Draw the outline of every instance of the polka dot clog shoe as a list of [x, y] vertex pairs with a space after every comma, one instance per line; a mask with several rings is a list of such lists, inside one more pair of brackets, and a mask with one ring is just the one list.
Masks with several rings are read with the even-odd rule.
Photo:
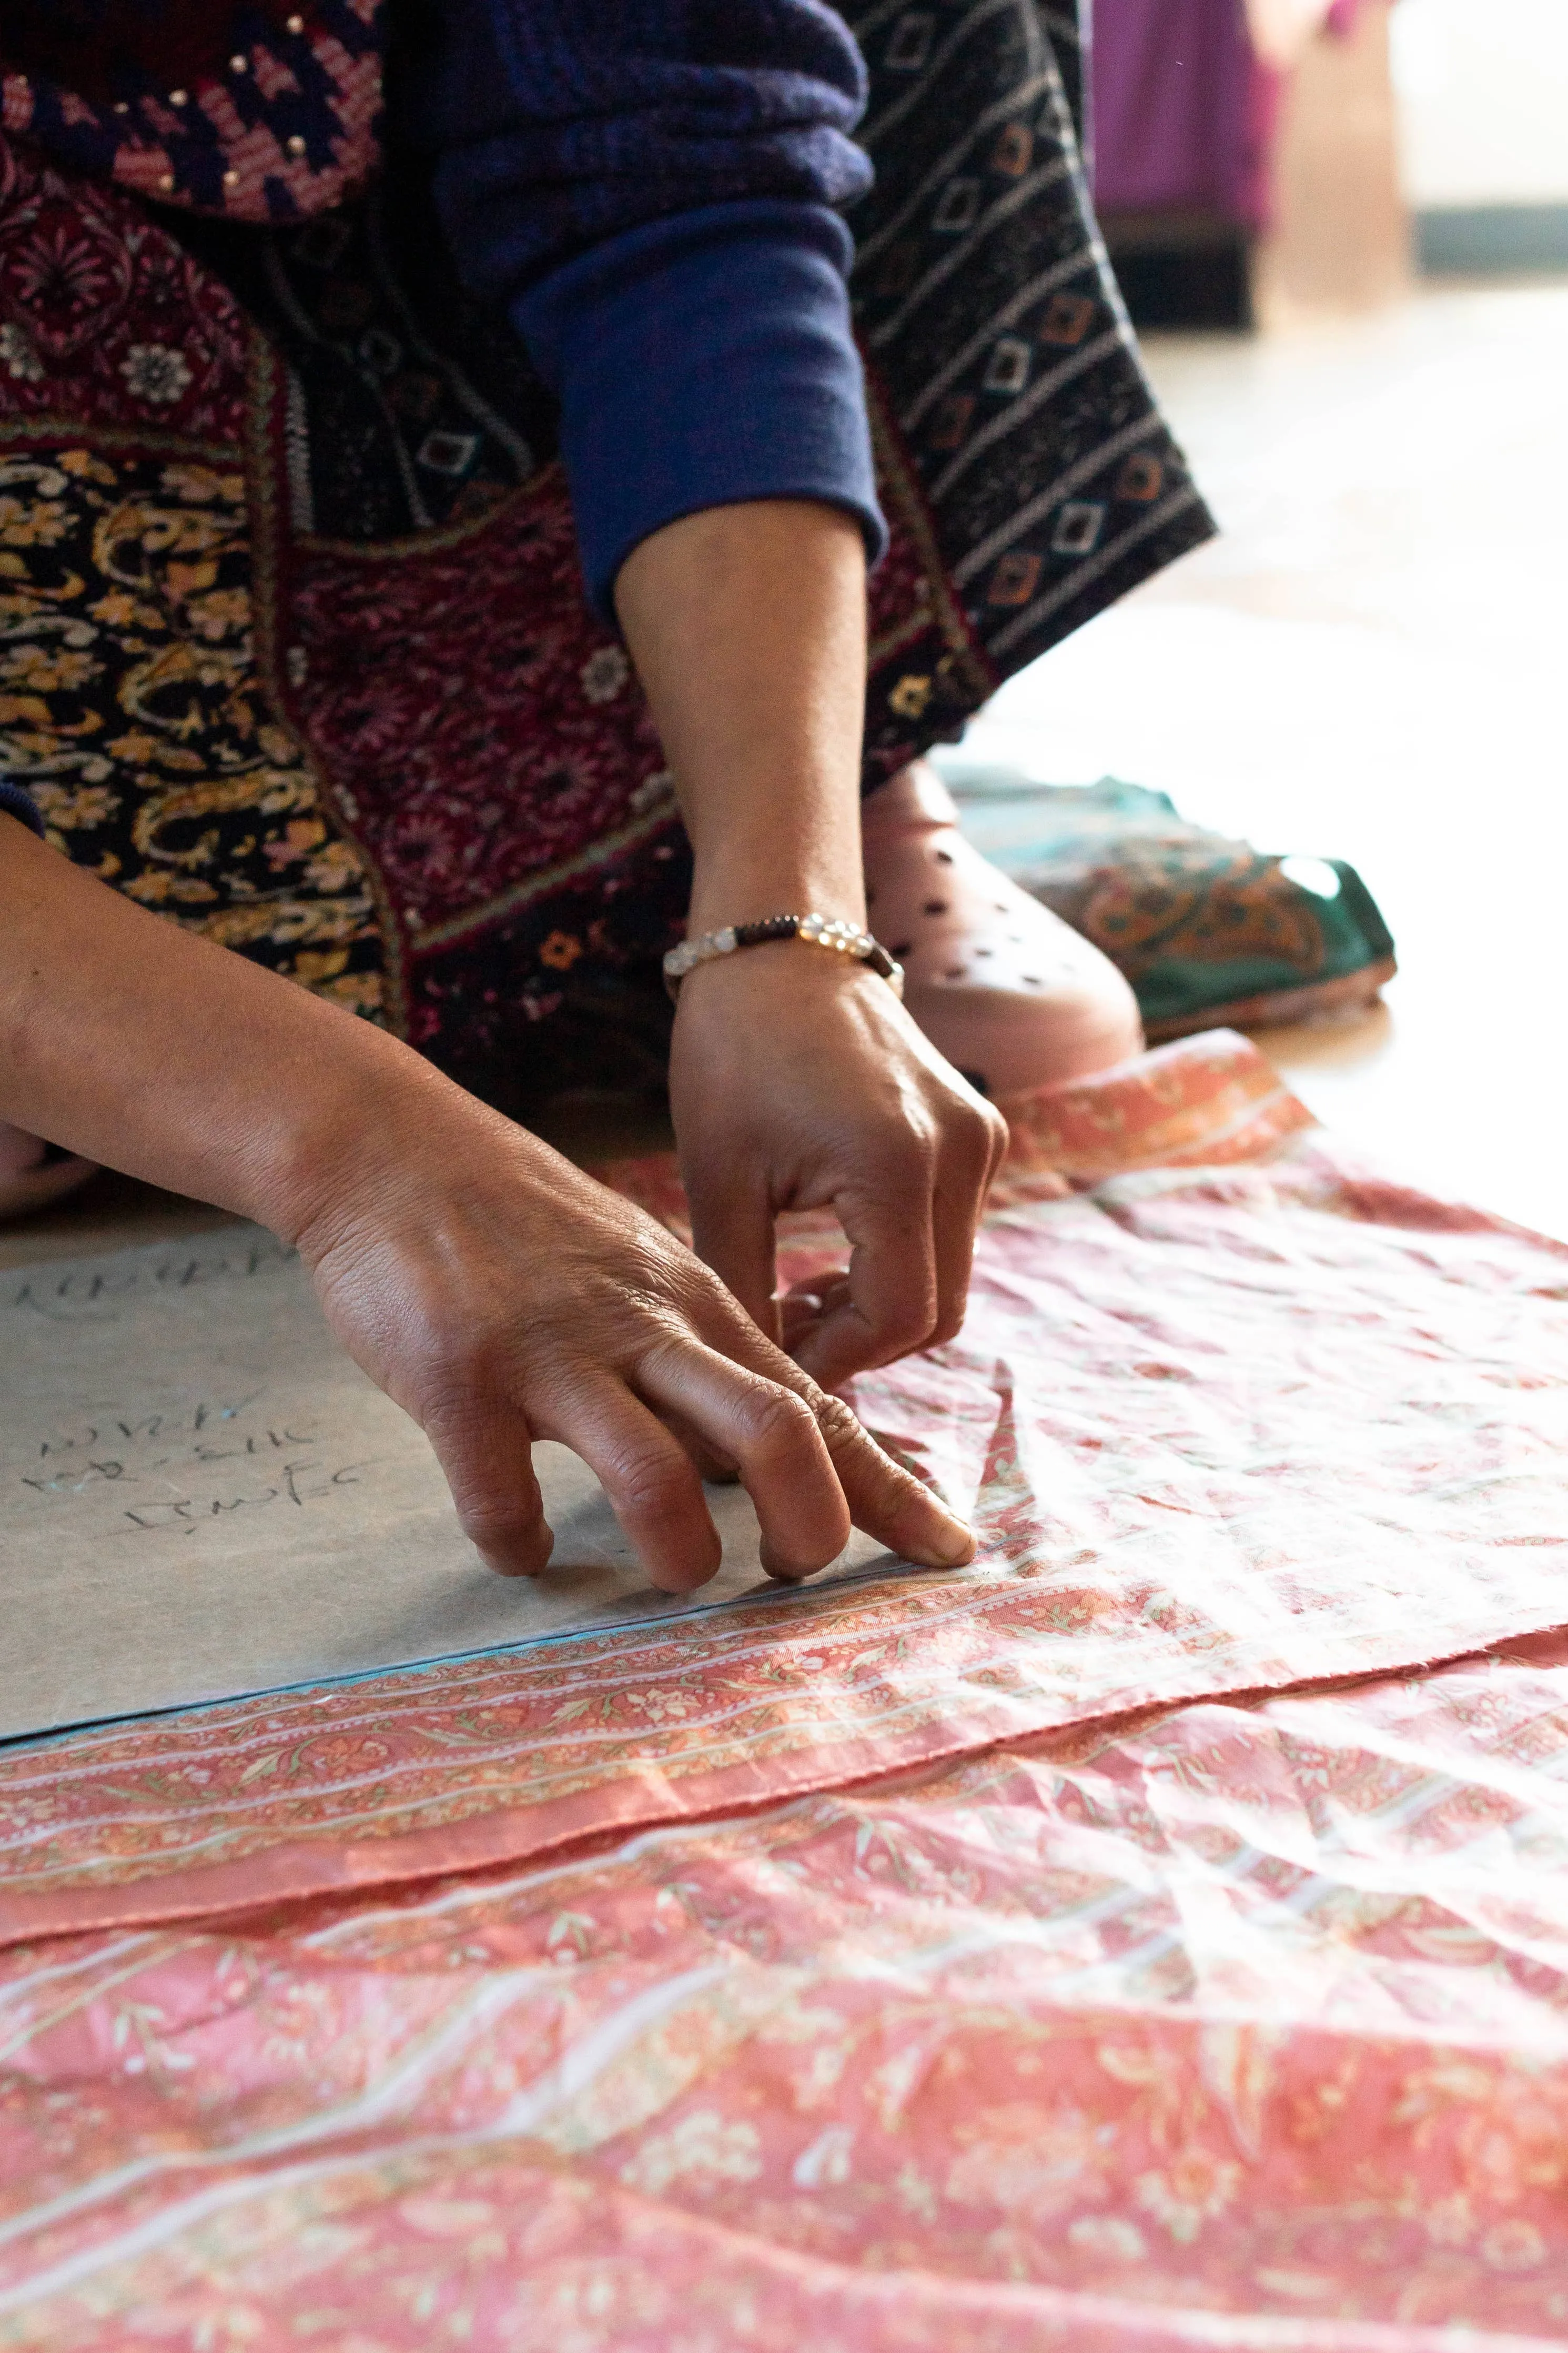
[[991, 865], [959, 832], [957, 807], [933, 768], [918, 761], [868, 797], [862, 808], [868, 927], [905, 968], [905, 1004], [914, 1020], [947, 1059], [997, 1100], [1087, 1076], [1139, 1053], [1144, 1040], [1136, 1001], [1125, 978], [1101, 952]]

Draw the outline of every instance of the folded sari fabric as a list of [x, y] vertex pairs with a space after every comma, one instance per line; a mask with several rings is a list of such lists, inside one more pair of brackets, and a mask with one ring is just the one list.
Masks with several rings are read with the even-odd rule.
[[[0, 1933], [118, 1926], [514, 1862], [581, 1839], [816, 1790], [1151, 1704], [1417, 1665], [1556, 1623], [1568, 1551], [1561, 1455], [1568, 1366], [1568, 1250], [1473, 1211], [1390, 1186], [1337, 1158], [1254, 1049], [1220, 1032], [1034, 1102], [982, 1235], [968, 1322], [958, 1341], [858, 1381], [856, 1405], [885, 1443], [975, 1520], [982, 1549], [970, 1568], [778, 1591], [704, 1613], [241, 1701], [11, 1748], [0, 1759]], [[842, 1236], [811, 1217], [786, 1240], [781, 1264], [791, 1280], [842, 1261]], [[668, 1161], [609, 1172], [677, 1226], [683, 1207]]]
[[[860, 1409], [904, 1455], [977, 1514], [982, 1558], [957, 1577], [905, 1572], [616, 1632], [20, 1745], [0, 1756], [0, 2347], [75, 2348], [571, 2347], [574, 2353], [794, 2353], [805, 2335], [845, 2353], [1536, 2353], [1568, 2329], [1568, 1648], [1544, 1630], [1563, 1618], [1568, 1250], [1472, 1210], [1367, 1175], [1321, 1136], [1251, 1048], [1222, 1035], [1163, 1050], [1020, 1117], [961, 1340], [861, 1384]], [[785, 1245], [790, 1274], [831, 1262], [841, 1240], [812, 1219]], [[679, 1223], [668, 1165], [639, 1163], [617, 1180]]]
[[71, 1938], [0, 1956], [0, 2017], [10, 2081], [0, 2131], [0, 2344], [60, 2352], [328, 2343], [338, 2353], [562, 2345], [578, 2353], [795, 2353], [802, 2341], [865, 2353], [1538, 2353], [1563, 2341], [1568, 2285], [1568, 1672], [1561, 1651], [1262, 1704], [1215, 1702], [1006, 1747], [919, 1777], [645, 1834], [542, 1867], [242, 1921]]

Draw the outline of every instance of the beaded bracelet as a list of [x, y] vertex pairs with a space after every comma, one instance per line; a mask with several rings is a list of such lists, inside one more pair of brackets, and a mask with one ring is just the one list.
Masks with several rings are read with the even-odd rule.
[[750, 923], [731, 925], [682, 943], [663, 956], [666, 987], [672, 1000], [677, 997], [683, 978], [699, 965], [744, 948], [795, 937], [810, 944], [851, 956], [868, 965], [889, 983], [900, 998], [903, 992], [904, 970], [869, 933], [843, 921], [813, 913], [803, 915], [782, 913]]

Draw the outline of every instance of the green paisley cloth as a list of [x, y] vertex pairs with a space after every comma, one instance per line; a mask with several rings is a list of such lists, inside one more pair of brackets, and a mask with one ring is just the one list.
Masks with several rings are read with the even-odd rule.
[[1392, 935], [1357, 871], [1342, 860], [1265, 853], [1184, 819], [1165, 794], [1109, 777], [1089, 786], [1053, 786], [949, 755], [940, 765], [963, 808], [965, 833], [1006, 872], [1110, 955], [1131, 982], [1150, 1039], [1166, 1039], [1211, 1027], [1277, 1024], [1367, 1004], [1395, 970]]

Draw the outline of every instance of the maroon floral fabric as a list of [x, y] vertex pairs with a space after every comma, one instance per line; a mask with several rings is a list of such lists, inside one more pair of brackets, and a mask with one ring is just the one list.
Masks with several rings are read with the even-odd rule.
[[[521, 1113], [564, 1088], [659, 1086], [669, 1029], [658, 961], [682, 930], [690, 868], [660, 748], [622, 647], [585, 605], [549, 398], [508, 325], [464, 296], [413, 158], [357, 187], [379, 94], [353, 78], [373, 56], [374, 6], [324, 1], [301, 17], [310, 57], [353, 99], [332, 142], [333, 200], [314, 210], [328, 178], [265, 193], [269, 228], [247, 215], [246, 171], [287, 119], [281, 81], [261, 130], [237, 128], [193, 81], [180, 117], [189, 194], [206, 144], [236, 182], [232, 203], [147, 204], [146, 155], [97, 145], [103, 108], [16, 60], [10, 11], [0, 37], [0, 770], [30, 793], [57, 847], [132, 898], [393, 1029], [505, 1109]], [[878, 182], [857, 295], [889, 553], [873, 581], [865, 777], [872, 786], [962, 723], [1008, 673], [1212, 528], [1143, 381], [1088, 215], [1063, 76], [1033, 0], [1012, 0], [964, 26], [960, 55], [867, 20]], [[975, 127], [956, 149], [950, 90]]]

